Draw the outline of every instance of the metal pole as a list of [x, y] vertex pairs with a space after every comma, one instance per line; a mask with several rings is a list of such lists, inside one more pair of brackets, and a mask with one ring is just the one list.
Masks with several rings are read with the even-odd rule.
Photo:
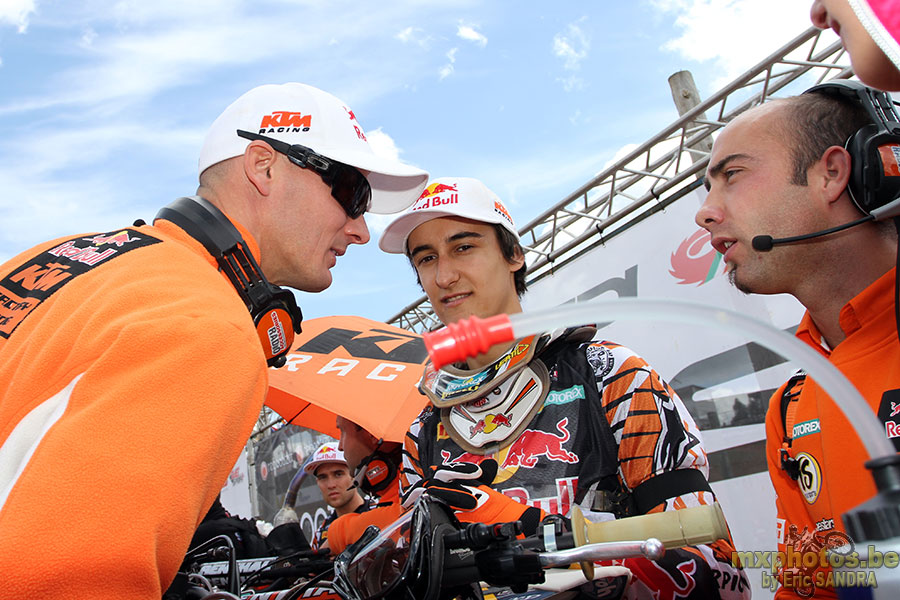
[[[671, 75], [668, 79], [674, 102], [681, 117], [701, 103], [700, 95], [690, 71], [682, 70]], [[707, 135], [689, 146], [688, 149], [698, 150], [695, 152], [689, 152], [691, 158], [694, 163], [707, 157], [711, 151], [713, 143], [711, 135]], [[699, 125], [698, 121], [690, 121], [684, 125], [685, 132]], [[695, 116], [701, 122], [707, 120], [706, 114], [703, 112]], [[703, 178], [704, 172], [698, 172], [696, 176], [699, 180]]]

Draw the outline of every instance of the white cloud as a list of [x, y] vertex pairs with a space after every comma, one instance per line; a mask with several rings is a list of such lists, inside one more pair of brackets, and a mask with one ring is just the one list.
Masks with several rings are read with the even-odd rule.
[[404, 43], [409, 43], [415, 39], [415, 32], [419, 31], [418, 28], [414, 28], [410, 26], [397, 33], [394, 37], [400, 41]]
[[811, 24], [809, 20], [809, 2], [786, 2], [782, 0], [649, 0], [657, 12], [675, 16], [674, 27], [681, 30], [681, 35], [662, 44], [662, 50], [676, 53], [687, 59], [700, 62], [713, 61], [722, 75], [715, 83], [716, 88], [723, 85], [753, 66], [766, 56], [779, 49]]
[[399, 160], [401, 151], [397, 146], [393, 138], [385, 132], [380, 127], [374, 130], [365, 132], [369, 144], [375, 154], [381, 157], [393, 160]]
[[24, 33], [28, 27], [30, 14], [35, 11], [35, 4], [34, 0], [2, 0], [0, 3], [0, 25], [8, 24], [16, 27], [19, 33]]
[[84, 32], [79, 43], [82, 48], [88, 48], [92, 46], [94, 41], [97, 37], [97, 34], [95, 30], [91, 28], [87, 28]]
[[488, 41], [487, 37], [475, 30], [473, 26], [461, 24], [458, 26], [457, 33], [457, 37], [473, 42], [481, 47], [485, 47]]
[[567, 92], [577, 91], [583, 89], [584, 85], [584, 79], [576, 75], [573, 74], [563, 78], [557, 78], [557, 81], [563, 84], [563, 89]]
[[557, 33], [553, 39], [553, 54], [564, 61], [564, 69], [574, 71], [579, 69], [581, 61], [587, 57], [590, 46], [590, 40], [577, 24], [585, 19], [582, 19], [577, 22], [568, 25], [564, 33]]
[[414, 44], [424, 49], [428, 48], [433, 38], [424, 29], [417, 27], [409, 26], [394, 35], [394, 38], [405, 44]]
[[442, 66], [439, 70], [439, 79], [442, 80], [454, 73], [454, 64], [456, 60], [456, 55], [458, 51], [458, 48], [454, 47], [446, 53], [446, 56], [449, 61], [448, 63]]

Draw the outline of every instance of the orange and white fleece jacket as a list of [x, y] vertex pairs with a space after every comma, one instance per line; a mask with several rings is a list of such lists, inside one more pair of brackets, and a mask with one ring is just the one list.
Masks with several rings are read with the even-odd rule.
[[[267, 389], [266, 361], [248, 310], [202, 246], [173, 224], [161, 220], [157, 225], [59, 239], [37, 246], [0, 265], [0, 570], [4, 598], [159, 599], [176, 574], [195, 529], [216, 496], [252, 430]], [[259, 250], [246, 231], [240, 231], [256, 256]]]

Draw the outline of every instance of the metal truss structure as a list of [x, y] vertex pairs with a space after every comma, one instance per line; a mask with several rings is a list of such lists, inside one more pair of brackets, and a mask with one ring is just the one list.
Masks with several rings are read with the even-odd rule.
[[[700, 185], [709, 157], [710, 137], [738, 114], [781, 93], [796, 93], [825, 80], [851, 77], [853, 72], [839, 42], [828, 43], [821, 39], [825, 33], [815, 28], [810, 28], [645, 142], [519, 230], [529, 268], [528, 283], [535, 282], [577, 257], [595, 248], [638, 221]], [[389, 320], [390, 324], [421, 333], [441, 325], [425, 296], [403, 309]]]

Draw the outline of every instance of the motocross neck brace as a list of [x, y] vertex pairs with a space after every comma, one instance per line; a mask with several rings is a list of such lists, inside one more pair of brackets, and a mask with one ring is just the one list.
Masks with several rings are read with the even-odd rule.
[[550, 389], [547, 366], [538, 358], [533, 358], [530, 362], [515, 370], [513, 374], [503, 379], [501, 383], [480, 397], [464, 403], [440, 409], [441, 421], [447, 433], [453, 441], [467, 452], [480, 455], [492, 454], [511, 444], [525, 429], [542, 407]]

